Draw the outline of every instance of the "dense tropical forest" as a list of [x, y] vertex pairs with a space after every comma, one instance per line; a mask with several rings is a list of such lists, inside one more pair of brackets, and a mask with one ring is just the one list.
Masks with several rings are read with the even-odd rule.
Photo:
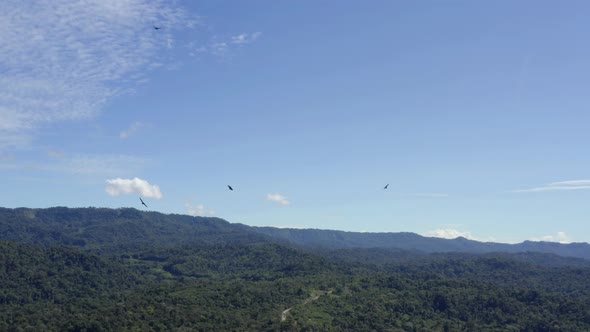
[[590, 331], [590, 260], [533, 252], [505, 253], [434, 252], [400, 249], [392, 245], [385, 248], [320, 248], [287, 241], [239, 224], [232, 224], [220, 219], [170, 215], [127, 209], [0, 209], [0, 331], [537, 331]]

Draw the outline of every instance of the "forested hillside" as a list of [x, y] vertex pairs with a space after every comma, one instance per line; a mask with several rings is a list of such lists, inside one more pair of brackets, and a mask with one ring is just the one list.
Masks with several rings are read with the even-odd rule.
[[1, 211], [0, 226], [4, 240], [0, 240], [0, 331], [341, 331], [590, 331], [590, 265], [588, 260], [538, 253], [493, 253], [487, 254], [435, 253], [386, 248], [311, 249], [307, 247], [293, 247], [253, 233], [244, 225], [234, 225], [218, 219], [148, 213], [130, 209], [78, 209], [57, 208], [43, 210], [21, 209]]
[[304, 248], [320, 249], [371, 248], [399, 249], [429, 253], [440, 252], [486, 253], [495, 252], [505, 252], [509, 253], [528, 252], [550, 253], [564, 256], [590, 259], [590, 244], [586, 243], [563, 244], [559, 243], [526, 241], [519, 244], [509, 244], [473, 241], [464, 238], [448, 239], [424, 237], [414, 233], [364, 233], [310, 229], [292, 229], [265, 227], [251, 227], [244, 225], [231, 223], [219, 218], [190, 216], [141, 211], [131, 208], [110, 209], [102, 208], [76, 208], [56, 207], [45, 209], [32, 209], [24, 208], [12, 209], [0, 208], [0, 239], [45, 245], [62, 244], [76, 246], [91, 250], [114, 251], [118, 247], [128, 247], [149, 245], [174, 245], [190, 243], [210, 244], [271, 242], [295, 245]]
[[0, 208], [0, 239], [11, 240], [45, 246], [60, 244], [76, 246], [90, 250], [115, 251], [123, 247], [129, 248], [146, 246], [177, 245], [189, 243], [210, 244], [241, 243], [268, 242], [268, 237], [248, 230], [245, 226], [230, 223], [218, 218], [193, 217], [185, 215], [168, 215], [155, 212], [145, 212], [130, 208], [113, 209], [97, 208], [74, 208], [57, 207], [45, 209], [29, 209], [25, 208], [13, 209]]

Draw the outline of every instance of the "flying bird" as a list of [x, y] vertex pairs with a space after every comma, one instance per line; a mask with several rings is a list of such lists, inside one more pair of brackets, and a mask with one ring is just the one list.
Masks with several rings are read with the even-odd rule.
[[158, 27], [154, 25], [153, 28], [156, 30], [162, 29], [162, 27]]
[[226, 186], [228, 187], [230, 191], [233, 191], [233, 188], [229, 185]]
[[141, 202], [141, 204], [143, 204], [147, 209], [148, 207], [142, 199], [140, 196], [139, 198]]
[[389, 185], [388, 183], [387, 185], [384, 185], [386, 186], [382, 189], [387, 189]]

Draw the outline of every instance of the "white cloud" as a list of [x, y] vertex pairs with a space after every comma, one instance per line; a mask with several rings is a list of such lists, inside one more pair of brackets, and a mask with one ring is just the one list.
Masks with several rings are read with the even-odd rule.
[[527, 189], [514, 190], [513, 192], [521, 193], [526, 192], [536, 192], [555, 191], [578, 190], [586, 190], [590, 189], [590, 180], [570, 180], [568, 181], [563, 181], [550, 183], [543, 186]]
[[129, 128], [125, 130], [120, 132], [119, 137], [122, 139], [126, 139], [135, 134], [142, 129], [146, 127], [144, 123], [136, 121], [137, 122], [132, 123]]
[[574, 241], [565, 233], [566, 232], [560, 231], [556, 233], [557, 234], [543, 236], [539, 238], [531, 238], [530, 241], [538, 241], [551, 242], [566, 243], [570, 243]]
[[[35, 128], [42, 124], [92, 117], [112, 98], [123, 93], [144, 77], [143, 73], [159, 65], [162, 50], [167, 48], [173, 38], [172, 30], [188, 28], [195, 24], [182, 9], [165, 0], [92, 0], [80, 1], [58, 0], [48, 1], [34, 0], [30, 1], [6, 0], [0, 2], [0, 62], [2, 69], [0, 80], [0, 146], [19, 144], [13, 137], [32, 136]], [[152, 26], [156, 22], [164, 22], [169, 29], [155, 31]]]
[[269, 201], [271, 201], [279, 203], [281, 205], [286, 206], [290, 204], [288, 198], [280, 194], [267, 194], [266, 199]]
[[185, 206], [187, 209], [187, 213], [192, 216], [211, 216], [215, 215], [215, 211], [209, 209], [204, 206], [204, 205], [200, 204], [186, 203]]
[[231, 37], [231, 43], [234, 44], [242, 45], [251, 43], [255, 41], [261, 36], [261, 32], [255, 32], [253, 33], [244, 33], [234, 36]]
[[476, 240], [475, 238], [470, 232], [466, 231], [461, 231], [453, 229], [437, 229], [439, 230], [434, 230], [426, 232], [423, 236], [429, 237], [433, 237], [449, 239], [453, 239], [459, 237], [463, 237], [472, 240]]
[[162, 199], [162, 194], [160, 190], [159, 186], [150, 184], [145, 180], [136, 177], [132, 179], [126, 179], [118, 178], [114, 179], [106, 180], [107, 184], [108, 184], [105, 190], [108, 194], [112, 196], [116, 196], [132, 194], [137, 194], [144, 197], [158, 199]]

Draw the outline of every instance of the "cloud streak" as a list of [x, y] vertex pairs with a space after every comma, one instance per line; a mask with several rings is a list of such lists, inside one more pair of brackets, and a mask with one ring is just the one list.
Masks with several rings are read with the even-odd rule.
[[136, 177], [132, 179], [125, 179], [119, 178], [106, 180], [107, 186], [105, 190], [109, 195], [114, 196], [127, 195], [132, 194], [136, 194], [144, 197], [156, 199], [161, 199], [163, 196], [158, 185], [152, 185], [147, 181]]
[[126, 139], [136, 134], [141, 130], [145, 128], [146, 126], [144, 123], [137, 121], [133, 123], [132, 123], [129, 128], [125, 130], [120, 132], [119, 137], [122, 139]]
[[590, 189], [590, 180], [571, 180], [567, 181], [562, 181], [550, 183], [540, 187], [525, 189], [513, 190], [513, 192], [518, 193], [536, 192], [557, 191], [580, 190], [586, 190]]
[[214, 36], [212, 40], [206, 45], [197, 44], [193, 42], [187, 43], [186, 46], [189, 50], [189, 54], [192, 56], [196, 56], [199, 54], [210, 54], [220, 58], [224, 58], [232, 53], [231, 51], [246, 45], [251, 44], [258, 40], [262, 34], [261, 32], [255, 32], [253, 33], [242, 33], [229, 37], [230, 38], [224, 37]]
[[261, 32], [255, 32], [253, 33], [244, 33], [234, 36], [231, 37], [231, 42], [232, 44], [243, 45], [251, 43], [255, 41], [261, 36]]
[[133, 84], [143, 78], [143, 73], [158, 66], [161, 61], [159, 54], [161, 50], [167, 48], [172, 38], [172, 31], [153, 31], [152, 22], [166, 22], [167, 26], [183, 29], [195, 24], [181, 8], [174, 7], [170, 2], [162, 0], [92, 0], [73, 2], [68, 0], [42, 1], [28, 1], [8, 0], [0, 2], [0, 28], [3, 32], [0, 36], [0, 120], [0, 146], [20, 144], [13, 139], [25, 133], [29, 135], [40, 125], [53, 122], [86, 118], [96, 115], [105, 104], [114, 97], [128, 91]]
[[275, 202], [283, 206], [287, 206], [290, 205], [290, 202], [287, 197], [284, 196], [280, 194], [267, 194], [266, 199], [266, 200], [270, 201]]

